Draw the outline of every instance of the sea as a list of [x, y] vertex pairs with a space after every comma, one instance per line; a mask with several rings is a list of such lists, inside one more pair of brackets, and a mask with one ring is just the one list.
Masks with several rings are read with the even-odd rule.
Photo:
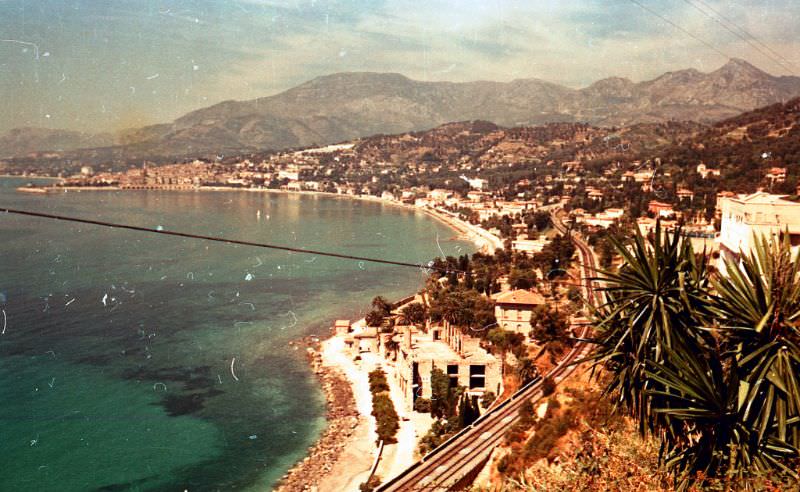
[[[290, 343], [307, 336], [325, 336], [335, 318], [357, 319], [365, 314], [374, 295], [395, 299], [419, 290], [427, 277], [423, 268], [408, 268], [190, 239], [0, 213], [0, 491], [97, 491], [268, 490], [303, 456], [325, 428], [325, 398], [308, 366], [304, 349]], [[458, 238], [450, 228], [423, 213], [385, 204], [329, 196], [233, 191], [71, 191], [40, 195], [14, 191], [32, 179], [4, 178], [0, 180], [0, 206], [177, 231], [422, 264], [438, 256], [472, 253], [476, 246]]]

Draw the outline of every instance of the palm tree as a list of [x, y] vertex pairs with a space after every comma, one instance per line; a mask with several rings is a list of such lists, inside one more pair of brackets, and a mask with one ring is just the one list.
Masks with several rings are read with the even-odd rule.
[[385, 347], [388, 353], [391, 353], [393, 356], [393, 360], [396, 360], [397, 356], [397, 352], [400, 344], [393, 338], [388, 338], [385, 343]]

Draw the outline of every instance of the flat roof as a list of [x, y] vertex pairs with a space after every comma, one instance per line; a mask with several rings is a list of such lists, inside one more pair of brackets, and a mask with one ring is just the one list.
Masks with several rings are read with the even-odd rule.
[[459, 362], [480, 363], [486, 364], [497, 360], [494, 356], [488, 353], [485, 349], [478, 347], [474, 352], [466, 354], [466, 356], [462, 357], [446, 343], [440, 340], [435, 341], [427, 337], [415, 337], [412, 342], [411, 357], [416, 360], [432, 360], [436, 362], [451, 362], [455, 363]]

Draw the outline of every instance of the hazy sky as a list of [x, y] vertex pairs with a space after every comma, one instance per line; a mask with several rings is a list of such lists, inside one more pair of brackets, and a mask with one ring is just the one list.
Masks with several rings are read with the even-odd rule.
[[[247, 99], [274, 94], [317, 76], [340, 71], [396, 71], [418, 80], [507, 80], [535, 77], [579, 88], [606, 76], [625, 76], [638, 82], [666, 71], [692, 67], [708, 72], [725, 63], [726, 57], [628, 0], [420, 1], [316, 0], [289, 1], [251, 0], [0, 0], [0, 132], [19, 125], [106, 131], [169, 121], [188, 111], [227, 99]], [[719, 1], [715, 0], [637, 0], [728, 55], [740, 57], [773, 74], [789, 73], [693, 7], [692, 2], [706, 10], [709, 5], [792, 61], [800, 75], [800, 2], [794, 0]]]

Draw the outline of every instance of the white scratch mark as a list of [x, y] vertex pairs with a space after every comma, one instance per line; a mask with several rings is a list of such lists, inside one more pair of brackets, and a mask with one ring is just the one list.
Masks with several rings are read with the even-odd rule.
[[1, 310], [0, 311], [2, 311], [3, 317], [3, 328], [1, 333], [0, 331], [0, 335], [4, 335], [6, 331], [7, 325], [7, 318], [5, 310]]
[[234, 371], [234, 366], [236, 359], [235, 357], [234, 357], [231, 362], [230, 369], [231, 374], [235, 381], [239, 382], [239, 378], [236, 375]]
[[35, 60], [39, 60], [39, 48], [37, 44], [30, 42], [20, 40], [12, 39], [0, 39], [0, 42], [4, 42], [18, 44], [26, 46], [32, 46], [34, 49]]
[[436, 234], [436, 241], [437, 247], [439, 250], [441, 254], [443, 259], [447, 256], [444, 252], [440, 245], [438, 231]]

